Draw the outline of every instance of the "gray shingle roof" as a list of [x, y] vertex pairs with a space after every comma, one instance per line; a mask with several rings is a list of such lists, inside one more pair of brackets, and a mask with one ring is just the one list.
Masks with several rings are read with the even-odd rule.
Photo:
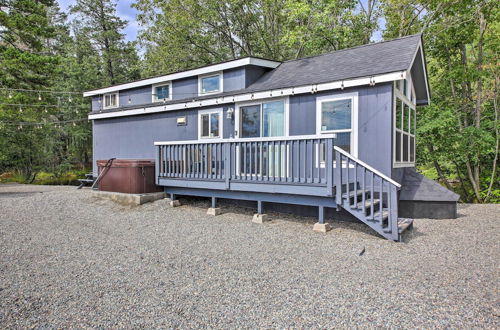
[[346, 49], [311, 57], [283, 62], [276, 68], [267, 73], [245, 90], [250, 92], [330, 82], [405, 70], [409, 69], [422, 36], [418, 34], [397, 39]]

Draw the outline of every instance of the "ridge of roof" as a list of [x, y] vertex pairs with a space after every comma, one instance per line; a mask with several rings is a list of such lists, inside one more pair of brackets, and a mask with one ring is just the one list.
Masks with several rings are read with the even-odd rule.
[[407, 39], [417, 37], [417, 36], [421, 38], [422, 37], [422, 33], [418, 33], [416, 34], [410, 35], [396, 38], [388, 40], [384, 40], [372, 43], [365, 44], [337, 50], [320, 54], [303, 57], [301, 58], [282, 61], [280, 65], [286, 63], [297, 61], [301, 61], [302, 60], [311, 58], [324, 56], [347, 51], [373, 46], [396, 41], [404, 39]]

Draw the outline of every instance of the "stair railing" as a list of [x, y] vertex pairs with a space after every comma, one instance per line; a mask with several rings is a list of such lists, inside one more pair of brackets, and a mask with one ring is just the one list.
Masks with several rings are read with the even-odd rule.
[[[348, 208], [353, 209], [358, 208], [358, 197], [361, 193], [361, 209], [363, 220], [369, 222], [372, 227], [385, 236], [389, 234], [390, 238], [394, 240], [399, 240], [398, 223], [398, 200], [397, 193], [401, 186], [399, 183], [338, 147], [334, 146], [335, 153], [334, 168], [334, 178], [336, 193], [336, 201], [337, 205], [343, 205], [343, 195], [347, 197]], [[378, 195], [379, 203], [379, 209], [378, 213], [375, 211], [374, 206], [376, 199]], [[388, 224], [384, 224], [385, 215], [387, 215]], [[354, 203], [350, 203], [352, 194]]]

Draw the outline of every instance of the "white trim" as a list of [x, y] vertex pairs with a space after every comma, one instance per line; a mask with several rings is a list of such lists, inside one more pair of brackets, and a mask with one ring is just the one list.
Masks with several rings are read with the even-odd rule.
[[185, 102], [145, 108], [143, 107], [127, 110], [105, 113], [91, 113], [88, 118], [91, 120], [126, 116], [139, 115], [184, 109], [195, 108], [239, 102], [266, 99], [274, 95], [285, 96], [330, 90], [340, 89], [357, 86], [365, 85], [369, 85], [372, 80], [376, 83], [382, 83], [406, 78], [406, 71], [398, 71], [396, 72], [369, 77], [358, 78], [349, 80], [342, 80], [319, 84], [300, 86], [252, 93], [248, 93], [231, 96], [216, 97], [208, 99]]
[[[410, 100], [405, 95], [395, 88], [395, 84], [394, 83], [393, 94], [393, 112], [392, 129], [393, 127], [392, 162], [393, 168], [414, 167], [416, 163], [416, 105], [410, 102]], [[396, 119], [397, 118], [396, 109], [397, 109], [396, 104], [398, 97], [402, 102], [402, 120], [404, 121], [405, 114], [404, 109], [405, 109], [405, 105], [409, 107], [410, 111], [413, 110], [414, 116], [414, 120], [415, 126], [413, 135], [411, 132], [412, 129], [410, 116], [408, 116], [408, 125], [409, 131], [407, 132], [404, 131], [404, 123], [401, 128], [402, 129], [397, 128]], [[400, 152], [401, 156], [401, 160], [396, 162], [396, 148], [397, 142], [396, 140], [398, 131], [401, 135], [401, 148]], [[408, 161], [403, 161], [404, 157], [403, 153], [404, 149], [403, 142], [403, 135], [408, 136]], [[414, 158], [411, 162], [411, 139], [413, 137], [413, 144]]]
[[345, 156], [352, 159], [356, 162], [360, 164], [362, 166], [381, 177], [385, 180], [391, 183], [399, 188], [401, 187], [401, 184], [400, 184], [384, 174], [362, 161], [358, 159], [351, 154], [348, 153], [339, 147], [338, 146], [334, 146], [334, 150], [339, 152]]
[[[267, 139], [271, 137], [246, 138], [240, 138], [241, 128], [240, 116], [241, 118], [240, 109], [242, 107], [256, 105], [261, 105], [264, 103], [271, 102], [284, 101], [284, 127], [285, 135], [278, 137], [278, 139], [289, 136], [289, 97], [277, 97], [275, 98], [270, 98], [262, 99], [257, 101], [253, 101], [241, 102], [235, 103], [235, 118], [234, 122], [235, 132], [233, 132], [234, 139], [240, 139], [245, 141], [249, 141], [252, 139], [257, 139], [254, 141], [261, 141]], [[261, 121], [261, 125], [263, 125], [263, 121]], [[262, 134], [262, 127], [261, 132]]]
[[[119, 100], [119, 92], [115, 92], [113, 93], [107, 93], [103, 95], [102, 102], [102, 108], [105, 109], [111, 109], [118, 108], [120, 103]], [[111, 106], [106, 106], [106, 96], [110, 96], [111, 95], [116, 95], [116, 104]]]
[[[213, 109], [199, 110], [198, 113], [198, 141], [209, 142], [215, 141], [219, 141], [223, 136], [223, 120], [224, 122], [223, 114], [223, 110], [224, 109], [221, 108], [217, 109]], [[219, 116], [219, 136], [215, 137], [202, 137], [202, 123], [201, 116], [205, 114], [211, 114], [216, 112]], [[209, 125], [210, 123], [210, 116], [209, 118]], [[209, 131], [210, 133], [210, 129], [209, 127]]]
[[[153, 84], [151, 88], [152, 88], [152, 103], [162, 102], [165, 101], [172, 100], [172, 82], [170, 81], [166, 81], [168, 82], [156, 83], [158, 84]], [[158, 87], [162, 86], [166, 86], [167, 84], [169, 87], [169, 98], [163, 99], [158, 99], [156, 94], [155, 93], [155, 88]]]
[[275, 141], [285, 141], [306, 140], [336, 138], [336, 134], [327, 134], [319, 136], [315, 135], [302, 135], [283, 137], [284, 136], [276, 137], [252, 138], [238, 138], [222, 139], [218, 139], [215, 141], [207, 141], [206, 139], [198, 140], [169, 141], [158, 141], [154, 142], [154, 146], [161, 145], [165, 145], [188, 144], [213, 143], [239, 142], [252, 142]]
[[[203, 96], [207, 95], [214, 94], [222, 93], [224, 89], [223, 88], [223, 73], [224, 72], [221, 71], [217, 72], [204, 75], [199, 75], [198, 78], [198, 96]], [[215, 77], [216, 76], [220, 77], [219, 78], [219, 89], [215, 91], [207, 92], [202, 92], [202, 79], [211, 77]]]
[[239, 59], [218, 64], [211, 65], [204, 67], [171, 74], [142, 80], [108, 87], [84, 92], [83, 95], [84, 97], [97, 95], [127, 89], [165, 82], [194, 76], [201, 75], [234, 68], [247, 65], [252, 65], [270, 68], [275, 68], [282, 63], [280, 62], [274, 61], [250, 57]]
[[[358, 92], [351, 92], [349, 93], [345, 93], [334, 95], [321, 96], [316, 98], [316, 135], [320, 136], [324, 134], [340, 133], [344, 133], [351, 132], [351, 154], [357, 157], [358, 153], [358, 133], [359, 129], [358, 124]], [[321, 106], [323, 102], [326, 102], [340, 100], [344, 99], [351, 99], [352, 104], [351, 119], [351, 129], [345, 129], [325, 131], [321, 130], [322, 115]]]
[[[410, 72], [415, 60], [419, 50], [420, 50], [421, 56], [421, 61], [423, 65], [422, 72], [423, 70], [427, 99], [428, 104], [429, 106], [431, 102], [430, 98], [430, 94], [428, 85], [428, 81], [426, 69], [425, 65], [426, 65], [422, 43], [422, 40], [420, 40], [412, 59], [411, 64], [408, 69], [408, 73]], [[415, 97], [415, 102], [417, 101], [416, 98], [416, 94]]]

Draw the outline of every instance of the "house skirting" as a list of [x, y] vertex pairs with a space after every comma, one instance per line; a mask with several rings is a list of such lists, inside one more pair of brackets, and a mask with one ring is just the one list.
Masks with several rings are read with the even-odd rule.
[[444, 219], [453, 219], [457, 218], [457, 201], [429, 201], [407, 200], [400, 200], [399, 203], [398, 213], [399, 217], [410, 218], [414, 219], [417, 218]]

